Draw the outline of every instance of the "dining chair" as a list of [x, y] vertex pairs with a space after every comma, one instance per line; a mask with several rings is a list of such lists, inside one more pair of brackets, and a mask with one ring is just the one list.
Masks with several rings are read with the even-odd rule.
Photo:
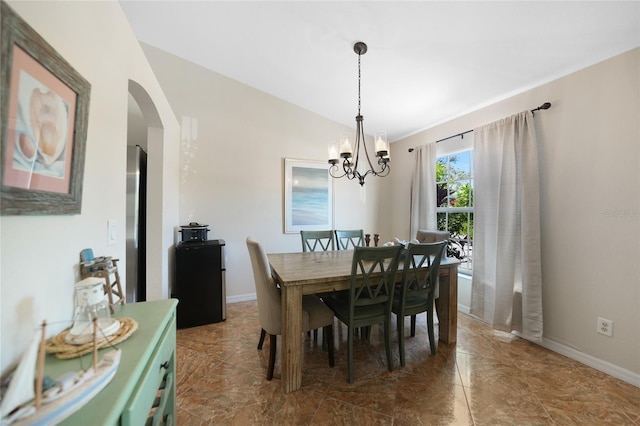
[[[328, 250], [335, 250], [334, 230], [318, 231], [307, 231], [301, 230], [300, 232], [303, 252], [313, 252], [317, 250], [327, 251]], [[262, 328], [258, 345], [258, 349], [262, 349], [266, 333]], [[313, 333], [314, 340], [317, 340], [318, 334], [318, 330], [314, 328]], [[323, 340], [323, 346], [325, 344]], [[309, 336], [310, 332], [308, 332]]]
[[[335, 250], [335, 235], [333, 230], [313, 231], [308, 231], [300, 230], [303, 252], [309, 252], [322, 251]], [[318, 329], [313, 330], [314, 340], [317, 340]], [[264, 339], [261, 333], [261, 341]]]
[[[257, 297], [258, 315], [262, 330], [270, 335], [270, 344], [269, 363], [267, 371], [267, 380], [271, 380], [273, 376], [276, 352], [277, 336], [282, 333], [282, 320], [281, 299], [280, 292], [271, 275], [268, 260], [263, 248], [254, 238], [248, 237], [246, 242], [251, 260]], [[334, 319], [333, 313], [319, 298], [312, 296], [303, 296], [302, 305], [303, 332], [313, 329], [323, 328], [323, 336], [328, 345], [329, 366], [334, 367], [333, 325]]]
[[[424, 229], [422, 230], [418, 230], [416, 234], [416, 239], [420, 243], [433, 243], [443, 241], [450, 241], [450, 234], [448, 231], [434, 230], [430, 230]], [[414, 314], [411, 319], [411, 337], [415, 336], [415, 330], [416, 318]], [[439, 279], [436, 279], [436, 284], [435, 288], [434, 299], [439, 299]], [[443, 257], [447, 256], [448, 249], [446, 247], [444, 252]]]
[[432, 230], [418, 230], [416, 234], [416, 239], [420, 243], [432, 243], [442, 241], [446, 241], [450, 239], [450, 234], [448, 231]]
[[442, 242], [417, 244], [410, 243], [406, 249], [402, 273], [402, 279], [399, 290], [395, 292], [393, 299], [392, 312], [396, 314], [398, 339], [400, 358], [400, 365], [405, 366], [404, 325], [404, 316], [411, 316], [411, 337], [415, 336], [415, 318], [418, 313], [426, 312], [427, 318], [427, 327], [431, 353], [433, 356], [436, 352], [436, 342], [434, 336], [434, 322], [433, 317], [435, 288], [438, 271], [447, 242]]
[[391, 310], [395, 285], [397, 269], [402, 246], [390, 246], [386, 247], [355, 247], [353, 256], [350, 281], [350, 286], [348, 292], [340, 292], [324, 298], [325, 302], [333, 311], [338, 319], [348, 327], [348, 382], [353, 384], [354, 376], [353, 345], [355, 329], [361, 327], [369, 327], [375, 324], [384, 323], [384, 336], [388, 370], [393, 371], [393, 360], [391, 354]]
[[346, 250], [351, 248], [360, 247], [364, 246], [364, 233], [362, 229], [358, 230], [335, 230], [337, 248], [342, 250]]
[[332, 230], [320, 231], [305, 231], [300, 231], [302, 243], [303, 252], [312, 252], [322, 250], [322, 251], [335, 250], [335, 244], [334, 233]]

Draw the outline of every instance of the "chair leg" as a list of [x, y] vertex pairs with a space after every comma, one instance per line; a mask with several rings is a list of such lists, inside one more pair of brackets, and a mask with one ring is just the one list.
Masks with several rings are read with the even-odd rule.
[[354, 380], [354, 376], [353, 355], [353, 347], [354, 333], [355, 331], [353, 327], [349, 327], [348, 330], [348, 383], [352, 384]]
[[401, 366], [405, 366], [405, 358], [404, 335], [404, 316], [399, 313], [397, 315], [397, 322], [398, 344], [399, 348], [400, 362]]
[[322, 332], [322, 349], [323, 351], [327, 351], [328, 350], [327, 343], [327, 328], [325, 327], [323, 327]]
[[371, 326], [369, 325], [370, 326], [365, 326], [363, 329], [364, 337], [363, 335], [363, 340], [370, 341], [371, 331]]
[[431, 353], [433, 355], [437, 354], [436, 353], [436, 342], [434, 336], [434, 327], [433, 310], [427, 310], [427, 324], [430, 347]]
[[272, 380], [274, 371], [276, 352], [277, 336], [275, 335], [270, 335], [270, 346], [269, 363], [267, 373], [267, 379], [268, 381]]
[[263, 329], [261, 329], [260, 337], [259, 342], [257, 348], [258, 350], [262, 350], [264, 341], [266, 335], [266, 331]]
[[328, 325], [323, 328], [323, 344], [326, 343], [328, 348], [329, 363], [330, 367], [334, 367], [334, 355], [333, 332], [333, 325]]
[[318, 338], [318, 329], [315, 329], [313, 332], [314, 343], [315, 342], [317, 342]]
[[416, 315], [412, 315], [411, 318], [411, 337], [415, 337], [416, 321]]
[[387, 359], [388, 371], [393, 371], [393, 362], [391, 350], [391, 319], [389, 314], [384, 323], [384, 330], [385, 348]]

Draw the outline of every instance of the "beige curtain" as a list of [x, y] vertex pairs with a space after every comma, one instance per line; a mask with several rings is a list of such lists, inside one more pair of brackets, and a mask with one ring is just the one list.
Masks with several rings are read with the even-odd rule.
[[414, 151], [415, 160], [411, 191], [410, 220], [410, 235], [409, 239], [414, 239], [419, 229], [437, 230], [436, 213], [436, 150], [435, 141], [428, 144], [416, 147]]
[[541, 341], [543, 330], [541, 271], [538, 154], [533, 115], [529, 110], [474, 130], [474, 212], [473, 274], [472, 282], [471, 313], [487, 322], [495, 329], [510, 332], [515, 330], [528, 340]]

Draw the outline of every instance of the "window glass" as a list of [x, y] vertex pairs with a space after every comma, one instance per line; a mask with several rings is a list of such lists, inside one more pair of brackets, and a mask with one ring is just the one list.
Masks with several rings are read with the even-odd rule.
[[473, 149], [438, 156], [436, 162], [437, 203], [436, 205], [438, 230], [448, 230], [451, 235], [451, 242], [447, 251], [448, 256], [457, 258], [461, 260], [460, 270], [470, 273], [472, 269], [473, 219]]

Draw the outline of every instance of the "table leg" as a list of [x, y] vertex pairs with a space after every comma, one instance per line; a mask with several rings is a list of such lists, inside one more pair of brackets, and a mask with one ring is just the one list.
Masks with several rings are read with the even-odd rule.
[[282, 381], [285, 393], [288, 393], [300, 389], [302, 380], [302, 343], [300, 338], [302, 331], [302, 290], [300, 286], [283, 286], [281, 290], [282, 326], [281, 359], [281, 369]]
[[439, 339], [445, 343], [455, 343], [457, 340], [457, 300], [458, 290], [457, 265], [445, 269], [449, 272], [439, 276], [439, 297], [436, 301], [436, 309], [439, 321]]

